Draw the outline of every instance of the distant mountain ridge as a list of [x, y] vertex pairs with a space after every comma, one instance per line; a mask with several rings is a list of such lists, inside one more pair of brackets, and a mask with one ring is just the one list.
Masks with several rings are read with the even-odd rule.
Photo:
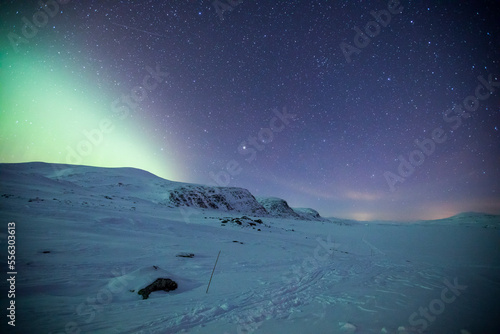
[[433, 220], [421, 221], [426, 223], [433, 224], [479, 224], [488, 225], [493, 224], [500, 225], [500, 215], [489, 214], [485, 213], [475, 212], [464, 212], [457, 214], [447, 218], [437, 219]]
[[[370, 223], [333, 217], [322, 218], [316, 210], [309, 208], [291, 208], [284, 199], [273, 197], [254, 197], [247, 189], [235, 187], [222, 187], [192, 184], [166, 180], [144, 170], [133, 168], [110, 168], [35, 162], [27, 163], [0, 163], [0, 197], [0, 209], [10, 204], [5, 200], [12, 197], [40, 203], [46, 200], [58, 200], [60, 204], [70, 206], [81, 205], [98, 208], [103, 205], [95, 197], [104, 197], [106, 205], [126, 205], [133, 210], [145, 201], [161, 206], [215, 210], [240, 213], [244, 215], [293, 219], [298, 220], [331, 222], [342, 225]], [[464, 212], [444, 219], [414, 221], [409, 223], [442, 224], [479, 224], [500, 227], [500, 215], [472, 212]], [[371, 223], [400, 223], [389, 221], [372, 221]], [[113, 198], [127, 201], [113, 204]], [[61, 195], [54, 198], [54, 194]]]
[[[90, 194], [105, 193], [105, 198], [111, 200], [115, 197], [123, 198], [125, 192], [133, 203], [145, 200], [170, 207], [185, 207], [233, 212], [262, 217], [272, 217], [303, 220], [325, 220], [315, 209], [292, 209], [285, 200], [273, 197], [256, 199], [247, 189], [235, 187], [219, 187], [177, 182], [164, 179], [143, 170], [132, 168], [111, 168], [31, 162], [32, 163], [0, 164], [0, 175], [3, 184], [16, 188], [16, 183], [26, 183], [29, 190], [30, 186], [41, 198], [37, 197], [41, 201], [43, 197], [43, 189], [36, 189], [38, 184], [52, 189], [58, 188], [68, 202], [74, 203], [69, 198], [80, 193]], [[4, 198], [13, 194], [5, 193]]]

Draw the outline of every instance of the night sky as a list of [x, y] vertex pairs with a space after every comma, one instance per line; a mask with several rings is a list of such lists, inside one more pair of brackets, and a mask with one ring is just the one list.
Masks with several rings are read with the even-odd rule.
[[44, 9], [35, 1], [2, 1], [0, 7], [1, 36], [0, 75], [0, 162], [40, 161], [100, 166], [141, 168], [170, 180], [247, 188], [256, 196], [283, 197], [291, 206], [316, 208], [321, 215], [360, 219], [388, 219], [401, 220], [442, 218], [464, 211], [500, 213], [500, 7], [499, 1], [241, 1], [66, 1], [49, 1]]

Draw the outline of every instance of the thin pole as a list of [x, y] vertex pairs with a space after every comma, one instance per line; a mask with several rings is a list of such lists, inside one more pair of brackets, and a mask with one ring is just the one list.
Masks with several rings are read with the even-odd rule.
[[214, 266], [209, 282], [207, 288], [206, 293], [208, 293], [209, 287], [211, 283], [211, 282], [215, 269], [216, 266], [221, 252], [221, 249], [219, 252], [215, 263]]

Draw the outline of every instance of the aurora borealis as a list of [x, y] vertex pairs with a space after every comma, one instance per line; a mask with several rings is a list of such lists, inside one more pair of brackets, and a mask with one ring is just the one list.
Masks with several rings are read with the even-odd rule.
[[[133, 122], [132, 115], [125, 120], [122, 113], [112, 112], [123, 106], [112, 103], [105, 103], [108, 99], [105, 93], [82, 80], [82, 82], [71, 77], [70, 71], [45, 68], [43, 61], [31, 58], [25, 59], [12, 59], [12, 64], [2, 75], [2, 82], [6, 83], [2, 89], [2, 108], [10, 111], [2, 113], [2, 162], [14, 162], [37, 161], [82, 164], [113, 167], [130, 166], [149, 170], [156, 174], [180, 177], [174, 169], [174, 163], [167, 161], [156, 161], [151, 156], [153, 152], [149, 151], [147, 139], [139, 135], [141, 132]], [[108, 124], [102, 132], [102, 123]], [[88, 98], [87, 93], [93, 98]]]
[[[0, 7], [1, 36], [0, 91], [0, 162], [39, 161], [113, 167], [137, 167], [174, 181], [245, 187], [257, 196], [277, 196], [285, 199], [293, 206], [316, 208], [322, 215], [359, 219], [437, 219], [465, 211], [500, 212], [500, 89], [498, 3], [494, 1], [236, 1], [148, 1], [105, 2], [47, 1], [43, 7], [36, 1], [4, 1]], [[478, 105], [462, 103], [479, 90]], [[405, 179], [391, 187], [386, 173]]]

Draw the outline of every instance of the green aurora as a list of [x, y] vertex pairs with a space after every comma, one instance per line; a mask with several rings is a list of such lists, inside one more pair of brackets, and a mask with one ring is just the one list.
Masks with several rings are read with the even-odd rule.
[[[107, 167], [119, 167], [128, 166], [143, 169], [165, 178], [176, 180], [183, 179], [180, 170], [173, 161], [165, 161], [156, 155], [154, 148], [158, 146], [148, 141], [147, 132], [148, 125], [134, 117], [119, 117], [112, 109], [113, 102], [121, 96], [113, 92], [106, 92], [98, 89], [89, 81], [77, 82], [68, 70], [55, 70], [35, 56], [19, 55], [3, 55], [0, 77], [0, 162], [5, 163], [38, 161], [54, 163], [66, 163]], [[168, 151], [168, 145], [163, 145]]]

